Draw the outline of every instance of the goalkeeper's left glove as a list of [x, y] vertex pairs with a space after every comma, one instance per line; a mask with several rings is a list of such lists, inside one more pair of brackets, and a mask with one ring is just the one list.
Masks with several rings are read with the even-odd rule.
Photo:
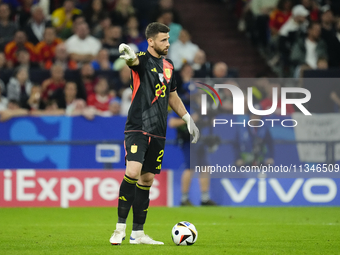
[[130, 47], [130, 46], [124, 43], [121, 43], [119, 46], [119, 52], [121, 53], [125, 53], [119, 57], [121, 58], [129, 62], [130, 62], [136, 59], [137, 57], [135, 53]]
[[189, 132], [193, 137], [192, 143], [197, 143], [198, 140], [200, 135], [199, 132], [199, 130], [195, 124], [189, 113], [188, 112], [181, 118], [186, 122], [187, 126]]

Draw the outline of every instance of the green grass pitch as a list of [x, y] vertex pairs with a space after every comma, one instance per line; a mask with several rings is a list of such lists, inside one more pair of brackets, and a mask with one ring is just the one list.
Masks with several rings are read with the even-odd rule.
[[[117, 208], [112, 208], [0, 208], [0, 254], [73, 254], [147, 254], [177, 254], [271, 254], [340, 254], [340, 207], [334, 207], [183, 207], [168, 208], [164, 207], [154, 207], [149, 210], [145, 232], [155, 239], [165, 242], [165, 246], [130, 245], [127, 239], [119, 246], [111, 246], [109, 239], [115, 227]], [[171, 239], [171, 229], [178, 222], [184, 220], [192, 222], [198, 230], [198, 241], [192, 246], [175, 246]], [[131, 230], [131, 216], [128, 220], [127, 235], [128, 240]]]

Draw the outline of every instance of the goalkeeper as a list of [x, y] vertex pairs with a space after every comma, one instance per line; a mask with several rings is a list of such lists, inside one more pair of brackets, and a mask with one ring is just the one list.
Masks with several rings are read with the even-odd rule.
[[146, 52], [141, 52], [136, 55], [127, 44], [120, 44], [119, 51], [125, 54], [120, 57], [125, 59], [127, 64], [131, 69], [132, 100], [127, 119], [125, 130], [126, 170], [125, 175], [120, 187], [118, 205], [118, 221], [116, 228], [110, 239], [110, 244], [119, 245], [125, 238], [126, 222], [131, 206], [133, 211], [133, 224], [130, 239], [130, 244], [153, 244], [160, 245], [165, 243], [154, 240], [145, 234], [143, 228], [147, 215], [149, 204], [149, 193], [155, 174], [160, 174], [164, 151], [167, 122], [168, 105], [185, 121], [189, 132], [193, 137], [192, 143], [196, 143], [199, 137], [199, 131], [183, 104], [176, 91], [176, 83], [174, 77], [174, 67], [172, 61], [163, 57], [168, 54], [169, 45], [169, 27], [160, 23], [155, 22], [148, 25], [145, 32], [148, 43], [148, 48]]

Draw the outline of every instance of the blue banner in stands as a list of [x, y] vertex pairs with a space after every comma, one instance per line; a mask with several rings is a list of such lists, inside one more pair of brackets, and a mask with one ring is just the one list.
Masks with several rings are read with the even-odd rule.
[[[1, 157], [0, 164], [0, 169], [12, 168], [13, 169], [21, 168], [68, 169], [75, 169], [80, 168], [84, 169], [117, 168], [125, 168], [124, 157], [125, 157], [124, 142], [124, 130], [126, 117], [113, 117], [109, 118], [97, 117], [94, 120], [90, 121], [82, 117], [62, 117], [26, 117], [13, 119], [0, 125], [0, 153]], [[181, 152], [175, 145], [168, 144], [166, 150], [163, 166], [164, 168], [179, 167], [183, 159]], [[169, 141], [175, 139], [177, 131], [169, 129], [168, 132]]]
[[[64, 116], [56, 117], [25, 117], [13, 119], [0, 125], [0, 132], [1, 136], [0, 145], [0, 153], [1, 157], [0, 164], [0, 169], [9, 168], [30, 168], [59, 169], [96, 168], [125, 168], [124, 160], [125, 154], [123, 142], [126, 117], [97, 117], [93, 120], [88, 120], [83, 117], [68, 117]], [[168, 127], [167, 136], [167, 141], [162, 168], [179, 169], [184, 161], [181, 149], [175, 144], [176, 136], [176, 130]], [[287, 164], [287, 158], [290, 159], [290, 163], [300, 164], [295, 144], [275, 144], [274, 155], [275, 163], [280, 164]], [[223, 157], [224, 161], [229, 162], [231, 165], [235, 160], [233, 143], [221, 145], [224, 148], [208, 155], [208, 161], [214, 162], [219, 158]], [[280, 126], [275, 127], [270, 129], [274, 140], [289, 140], [293, 141], [295, 137], [293, 128], [283, 128]], [[229, 132], [228, 138], [232, 142], [236, 140], [237, 136], [233, 132]], [[210, 134], [202, 129], [202, 138]], [[44, 144], [52, 141], [55, 144]], [[232, 114], [228, 118], [233, 118]]]

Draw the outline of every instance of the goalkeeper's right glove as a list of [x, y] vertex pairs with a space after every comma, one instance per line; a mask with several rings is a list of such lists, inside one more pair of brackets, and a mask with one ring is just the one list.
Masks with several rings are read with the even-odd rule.
[[121, 53], [125, 53], [122, 55], [120, 55], [120, 59], [121, 58], [129, 62], [130, 62], [136, 59], [137, 57], [133, 50], [130, 47], [130, 46], [124, 43], [123, 43], [119, 45], [119, 52]]

